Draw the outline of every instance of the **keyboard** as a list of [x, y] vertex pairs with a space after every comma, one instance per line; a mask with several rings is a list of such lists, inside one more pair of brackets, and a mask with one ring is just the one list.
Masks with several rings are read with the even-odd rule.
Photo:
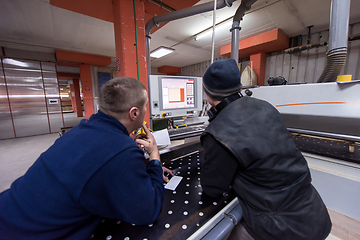
[[195, 126], [191, 126], [175, 129], [168, 129], [170, 140], [174, 140], [201, 135], [207, 126], [208, 125], [197, 125]]

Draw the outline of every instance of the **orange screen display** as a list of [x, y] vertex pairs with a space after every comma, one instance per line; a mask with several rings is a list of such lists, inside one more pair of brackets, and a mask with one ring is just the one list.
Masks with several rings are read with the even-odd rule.
[[181, 89], [175, 88], [171, 89], [169, 89], [169, 103], [171, 103], [184, 102], [185, 100], [185, 93], [184, 88], [179, 88]]

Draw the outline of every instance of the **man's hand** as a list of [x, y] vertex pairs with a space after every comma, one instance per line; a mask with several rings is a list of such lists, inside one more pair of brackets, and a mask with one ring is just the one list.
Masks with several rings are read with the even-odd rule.
[[153, 160], [155, 159], [160, 160], [160, 155], [157, 146], [156, 142], [153, 136], [143, 122], [143, 126], [145, 133], [146, 134], [140, 134], [135, 137], [135, 139], [136, 143], [137, 143], [144, 146], [144, 149], [148, 152], [149, 156], [149, 160]]
[[174, 176], [173, 171], [165, 167], [162, 167], [163, 171], [163, 178], [164, 182], [169, 182], [169, 180], [167, 176], [166, 177], [166, 173], [171, 174], [169, 175]]

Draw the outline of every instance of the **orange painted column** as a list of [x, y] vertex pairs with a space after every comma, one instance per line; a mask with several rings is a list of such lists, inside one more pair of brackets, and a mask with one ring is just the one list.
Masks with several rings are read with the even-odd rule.
[[259, 52], [261, 53], [254, 54], [250, 56], [250, 62], [255, 73], [256, 73], [257, 79], [257, 85], [260, 86], [264, 86], [266, 65], [266, 53], [264, 52]]
[[76, 104], [74, 92], [74, 88], [73, 84], [70, 84], [70, 93], [72, 108], [73, 112], [76, 112]]
[[[73, 88], [75, 104], [75, 108], [74, 112], [78, 113], [77, 114], [77, 117], [83, 117], [82, 105], [80, 93], [79, 79], [75, 78], [77, 79], [73, 79]], [[74, 105], [73, 108], [74, 110]], [[71, 88], [71, 85], [70, 86]]]
[[80, 67], [80, 76], [82, 88], [83, 96], [83, 100], [85, 113], [85, 117], [88, 118], [93, 114], [94, 114], [94, 110], [93, 95], [92, 91], [91, 74], [90, 65], [86, 64], [81, 64]]
[[[137, 33], [135, 32], [134, 9], [133, 0], [113, 0], [113, 10], [114, 22], [115, 40], [117, 71], [117, 77], [124, 77], [122, 76], [131, 77], [140, 80], [145, 86], [148, 90], [147, 68], [146, 59], [146, 49], [145, 26], [145, 1], [139, 0], [135, 0], [136, 21]], [[148, 123], [150, 122], [149, 111], [147, 111], [144, 120]], [[136, 33], [137, 34], [138, 54], [137, 58], [136, 45]], [[138, 77], [137, 62], [138, 58], [139, 70], [139, 75]], [[146, 109], [150, 109], [148, 105]]]

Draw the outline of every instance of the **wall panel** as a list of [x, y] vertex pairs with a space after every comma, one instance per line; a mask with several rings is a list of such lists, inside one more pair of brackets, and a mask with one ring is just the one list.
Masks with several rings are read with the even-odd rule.
[[2, 66], [2, 61], [0, 58], [0, 139], [14, 138], [15, 134], [13, 129], [13, 125], [11, 115], [10, 108], [8, 100], [8, 96], [6, 87], [5, 83], [4, 72]]
[[348, 54], [346, 65], [346, 74], [351, 74], [353, 79], [359, 79], [359, 77], [357, 74], [357, 72], [359, 64], [360, 48], [360, 41], [354, 41], [349, 43]]
[[281, 77], [282, 76], [288, 81], [290, 75], [291, 69], [290, 63], [291, 61], [291, 55], [289, 54], [284, 54], [283, 61], [283, 69], [282, 73]]
[[45, 100], [44, 87], [41, 74], [40, 63], [37, 61], [17, 60], [8, 58], [4, 58], [3, 61], [8, 90], [11, 109], [15, 128], [16, 136], [19, 137], [49, 133], [49, 125]]
[[250, 60], [242, 60], [244, 61], [240, 61], [241, 65], [240, 74], [244, 71], [247, 66], [250, 66]]
[[[318, 56], [316, 47], [312, 49], [307, 50], [307, 55], [306, 70], [304, 80], [304, 82], [316, 82], [316, 80], [314, 80], [315, 76], [316, 61]], [[311, 35], [311, 39], [310, 44], [319, 42], [319, 33], [318, 33]]]
[[48, 114], [50, 123], [51, 133], [58, 132], [60, 131], [63, 124], [63, 120], [62, 116], [60, 96], [56, 72], [55, 63], [47, 62], [41, 62], [42, 74], [45, 90], [45, 98], [47, 105]]
[[322, 46], [322, 47], [317, 48], [317, 53], [316, 66], [314, 76], [314, 81], [312, 82], [317, 82], [317, 81], [320, 77], [326, 65], [326, 54], [327, 48], [326, 46]]
[[[177, 75], [186, 76], [191, 76], [202, 77], [207, 69], [211, 64], [211, 61], [209, 60], [207, 61], [206, 61], [183, 67], [181, 69], [181, 73]], [[228, 59], [225, 57], [219, 57], [214, 60], [215, 61], [224, 59]]]
[[[270, 63], [269, 70], [269, 77], [276, 77], [276, 53], [272, 53], [269, 57], [270, 58], [269, 65]], [[267, 82], [267, 79], [266, 80]]]
[[270, 52], [270, 54], [266, 54], [266, 64], [265, 69], [264, 84], [266, 86], [268, 86], [268, 80], [271, 76], [269, 75], [271, 74], [270, 71], [271, 73], [270, 69], [270, 65], [271, 57], [270, 59], [271, 54]]
[[291, 69], [288, 82], [290, 83], [294, 83], [297, 82], [298, 71], [299, 65], [299, 61], [301, 54], [301, 52], [297, 52], [293, 54], [291, 54], [291, 58], [290, 65]]
[[298, 66], [296, 80], [296, 82], [305, 82], [305, 74], [307, 70], [306, 65], [307, 67], [308, 54], [308, 50], [307, 50], [300, 52]]
[[284, 58], [284, 54], [280, 53], [279, 54], [278, 53], [276, 57], [275, 70], [275, 77], [278, 76], [283, 76], [283, 66]]

